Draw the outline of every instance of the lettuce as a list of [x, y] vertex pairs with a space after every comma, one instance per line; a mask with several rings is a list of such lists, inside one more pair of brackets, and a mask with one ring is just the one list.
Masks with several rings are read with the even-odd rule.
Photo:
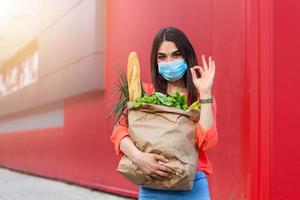
[[[177, 107], [175, 108], [181, 109], [185, 111], [189, 108], [187, 104], [187, 100], [185, 96], [179, 94], [179, 92], [176, 92], [170, 95], [166, 95], [162, 93], [158, 92], [154, 92], [151, 96], [149, 96], [145, 94], [141, 97], [136, 99], [133, 105], [133, 107], [137, 108], [138, 107], [143, 103], [150, 104], [162, 105], [172, 107]], [[197, 101], [192, 104], [194, 106], [190, 108], [196, 109], [198, 109], [200, 108], [199, 101], [197, 103]]]

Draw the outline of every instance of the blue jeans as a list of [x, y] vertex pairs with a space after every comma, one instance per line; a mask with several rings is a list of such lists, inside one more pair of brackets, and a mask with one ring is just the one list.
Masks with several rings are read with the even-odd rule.
[[163, 190], [153, 189], [142, 187], [140, 187], [139, 194], [139, 200], [210, 200], [210, 196], [207, 179], [205, 173], [202, 171], [197, 171], [195, 175], [195, 177], [192, 190], [183, 191], [173, 190]]

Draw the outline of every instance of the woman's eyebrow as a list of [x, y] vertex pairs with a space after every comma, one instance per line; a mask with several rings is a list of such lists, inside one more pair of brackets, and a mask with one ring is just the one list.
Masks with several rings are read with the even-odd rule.
[[175, 50], [177, 51], [172, 52], [172, 54], [179, 53], [181, 52], [179, 50]]
[[[178, 50], [173, 51], [171, 54], [174, 54], [181, 51]], [[156, 53], [158, 54], [167, 55], [164, 53], [160, 52]]]

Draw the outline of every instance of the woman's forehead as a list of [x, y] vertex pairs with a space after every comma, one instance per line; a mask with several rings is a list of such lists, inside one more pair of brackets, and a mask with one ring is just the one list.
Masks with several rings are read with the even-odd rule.
[[174, 42], [170, 41], [163, 41], [160, 46], [158, 50], [158, 54], [159, 53], [169, 54], [174, 52], [178, 50], [178, 49], [175, 44]]

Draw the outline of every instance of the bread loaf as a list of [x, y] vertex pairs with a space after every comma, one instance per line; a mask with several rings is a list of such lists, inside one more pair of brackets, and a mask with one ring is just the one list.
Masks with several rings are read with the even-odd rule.
[[128, 59], [127, 72], [127, 76], [129, 95], [129, 101], [130, 101], [134, 102], [136, 99], [141, 97], [142, 93], [141, 87], [140, 70], [140, 66], [137, 54], [136, 52], [131, 52], [129, 55]]

